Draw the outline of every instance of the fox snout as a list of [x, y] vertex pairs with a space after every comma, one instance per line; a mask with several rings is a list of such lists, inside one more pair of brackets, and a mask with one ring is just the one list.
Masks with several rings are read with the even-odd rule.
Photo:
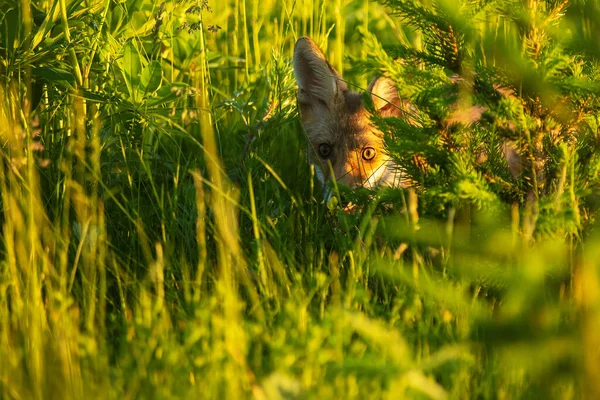
[[[298, 85], [298, 106], [303, 128], [308, 140], [308, 154], [309, 162], [314, 165], [317, 176], [324, 185], [329, 180], [335, 179], [339, 183], [353, 187], [404, 186], [401, 170], [386, 153], [382, 132], [371, 122], [371, 115], [362, 102], [362, 94], [349, 90], [346, 83], [330, 64], [321, 50], [310, 38], [302, 37], [296, 43], [293, 62], [294, 72]], [[377, 113], [385, 117], [402, 115], [401, 102], [395, 83], [388, 78], [378, 77], [371, 82], [367, 90], [370, 94]]]

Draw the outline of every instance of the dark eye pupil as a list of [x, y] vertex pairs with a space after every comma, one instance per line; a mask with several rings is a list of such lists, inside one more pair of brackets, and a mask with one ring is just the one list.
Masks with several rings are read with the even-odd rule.
[[370, 160], [374, 158], [375, 156], [375, 150], [372, 148], [368, 147], [363, 150], [363, 158], [366, 160]]
[[330, 145], [326, 143], [323, 143], [319, 145], [319, 154], [321, 157], [326, 158], [330, 156], [331, 154], [331, 147]]

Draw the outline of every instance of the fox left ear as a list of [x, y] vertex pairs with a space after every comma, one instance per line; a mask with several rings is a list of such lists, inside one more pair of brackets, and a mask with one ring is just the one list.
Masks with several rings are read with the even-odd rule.
[[392, 115], [399, 115], [401, 112], [400, 108], [401, 102], [395, 82], [388, 78], [384, 77], [376, 77], [371, 82], [367, 90], [371, 94], [372, 100], [376, 110], [380, 112], [386, 112]]
[[329, 63], [321, 49], [309, 37], [300, 37], [296, 43], [294, 51], [293, 64], [294, 72], [299, 89], [298, 94], [298, 100], [301, 107], [307, 109], [324, 107], [330, 110], [335, 103], [338, 94], [348, 89], [341, 77]]

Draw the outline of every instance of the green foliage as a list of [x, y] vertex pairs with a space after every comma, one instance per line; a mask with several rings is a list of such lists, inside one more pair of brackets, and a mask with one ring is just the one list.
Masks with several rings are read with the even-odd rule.
[[[355, 1], [255, 1], [41, 0], [0, 2], [0, 398], [473, 398], [598, 398], [598, 325], [600, 321], [600, 240], [595, 233], [600, 161], [598, 155], [598, 36], [600, 8], [597, 1]], [[372, 118], [386, 135], [387, 148], [413, 183], [411, 189], [352, 190], [335, 186], [338, 197], [324, 205], [322, 189], [305, 160], [306, 145], [297, 116], [290, 58], [296, 38], [306, 34], [322, 44], [330, 60], [349, 82], [363, 88], [372, 72], [393, 78], [407, 104], [404, 118]]]
[[539, 2], [528, 4], [509, 2], [435, 2], [428, 6], [416, 1], [384, 1], [386, 5], [415, 31], [419, 40], [413, 44], [393, 44], [383, 48], [372, 33], [364, 33], [369, 47], [375, 49], [375, 57], [363, 64], [369, 70], [376, 70], [396, 80], [402, 96], [413, 104], [419, 124], [411, 124], [404, 120], [377, 122], [389, 136], [389, 150], [405, 169], [434, 210], [473, 204], [477, 209], [487, 208], [501, 199], [503, 203], [534, 207], [539, 215], [539, 223], [535, 225], [535, 235], [576, 235], [587, 226], [596, 211], [589, 200], [599, 181], [578, 178], [585, 168], [597, 169], [590, 159], [597, 150], [597, 117], [599, 108], [598, 65], [596, 59], [587, 57], [562, 33], [573, 23], [566, 12], [569, 3]]

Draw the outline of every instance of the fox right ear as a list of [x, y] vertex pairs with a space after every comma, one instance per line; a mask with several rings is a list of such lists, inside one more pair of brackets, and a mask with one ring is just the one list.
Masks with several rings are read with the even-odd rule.
[[409, 101], [401, 98], [396, 83], [392, 80], [385, 77], [376, 77], [370, 83], [367, 91], [371, 93], [371, 97], [376, 110], [384, 117], [399, 117], [403, 118], [410, 124], [414, 126], [421, 126], [419, 119], [419, 113], [417, 107]]
[[367, 90], [371, 95], [375, 109], [380, 112], [387, 109], [399, 109], [401, 101], [399, 95], [397, 87], [394, 81], [385, 77], [375, 77], [371, 82]]
[[298, 92], [298, 100], [302, 110], [318, 105], [326, 105], [329, 109], [333, 105], [336, 94], [340, 91], [347, 90], [347, 86], [342, 80], [340, 75], [330, 65], [320, 48], [308, 37], [300, 37], [295, 45], [293, 62], [294, 72], [299, 89]]

